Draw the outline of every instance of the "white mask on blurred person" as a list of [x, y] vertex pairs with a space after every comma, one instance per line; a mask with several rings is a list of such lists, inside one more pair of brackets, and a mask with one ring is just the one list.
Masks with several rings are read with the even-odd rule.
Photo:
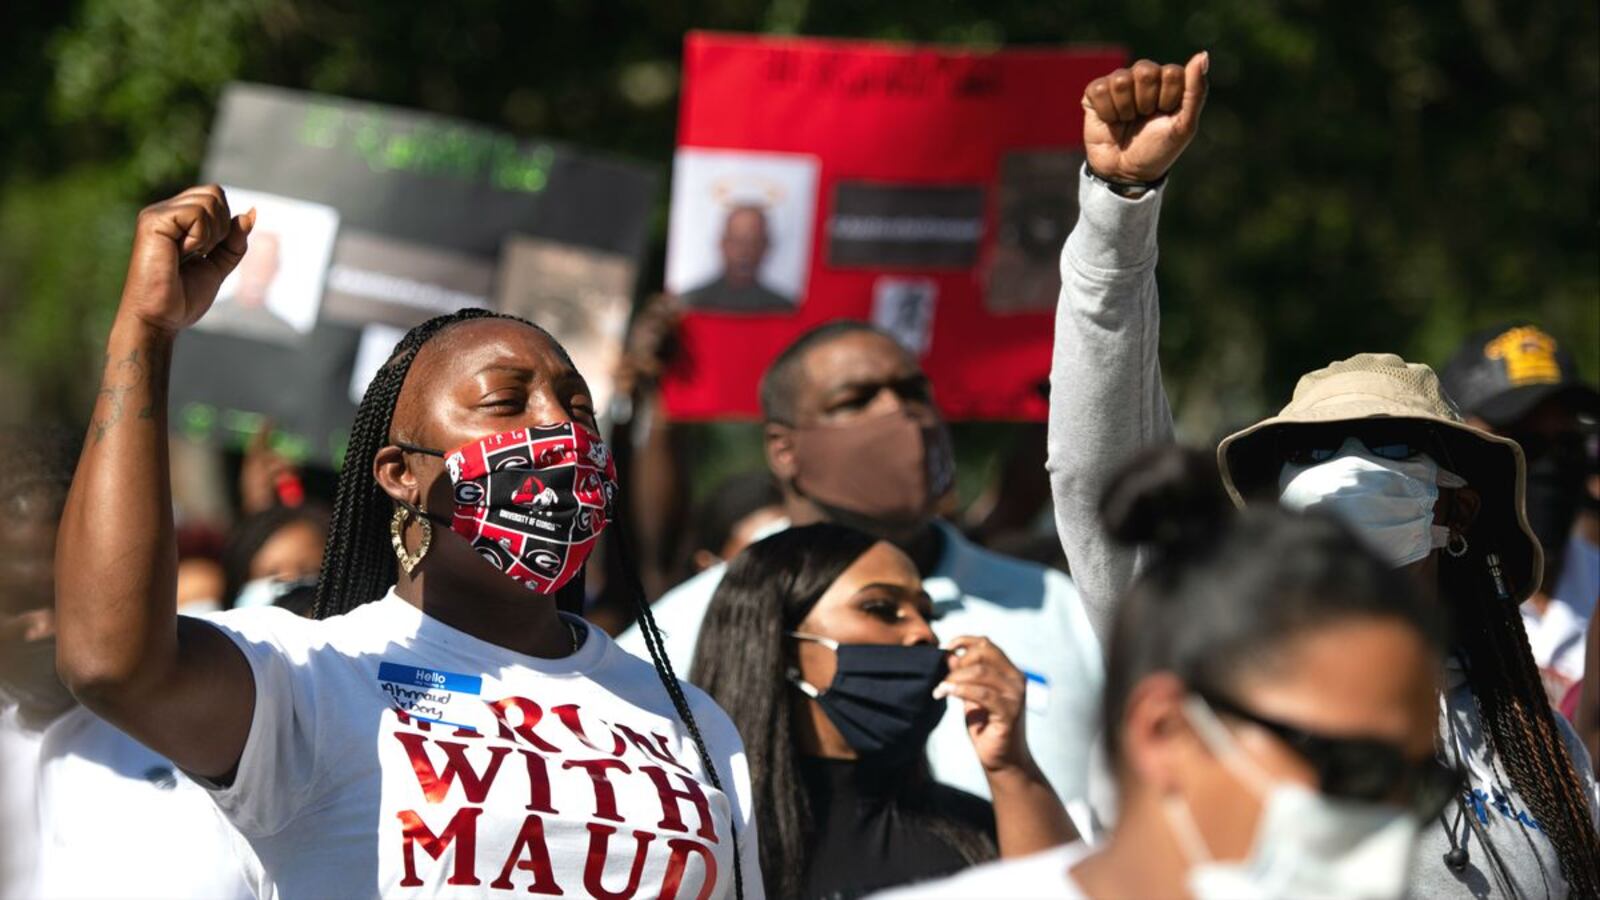
[[1243, 752], [1204, 701], [1192, 696], [1185, 704], [1186, 715], [1212, 751], [1263, 802], [1250, 850], [1242, 861], [1214, 860], [1190, 811], [1179, 795], [1168, 798], [1166, 806], [1169, 824], [1190, 865], [1186, 882], [1195, 900], [1263, 900], [1292, 897], [1307, 900], [1341, 900], [1345, 898], [1398, 898], [1404, 894], [1419, 829], [1417, 818], [1397, 806], [1333, 799], [1303, 785], [1272, 780]]
[[1280, 474], [1280, 504], [1293, 511], [1322, 510], [1332, 514], [1354, 529], [1373, 552], [1397, 569], [1421, 560], [1449, 541], [1449, 528], [1434, 524], [1434, 510], [1440, 487], [1462, 487], [1467, 482], [1441, 467], [1426, 453], [1402, 461], [1376, 457], [1356, 438], [1348, 438], [1335, 456], [1324, 462], [1307, 465], [1286, 462]]
[[285, 580], [270, 576], [252, 580], [242, 586], [234, 602], [234, 608], [246, 608], [276, 605], [279, 600], [292, 591], [303, 586], [316, 584], [314, 579]]

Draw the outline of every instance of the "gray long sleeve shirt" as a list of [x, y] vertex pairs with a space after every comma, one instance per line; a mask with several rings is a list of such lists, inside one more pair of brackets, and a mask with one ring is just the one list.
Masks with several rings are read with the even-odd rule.
[[[1057, 316], [1052, 370], [1047, 463], [1058, 528], [1078, 591], [1101, 643], [1107, 649], [1119, 598], [1144, 562], [1143, 552], [1119, 546], [1106, 535], [1098, 519], [1098, 503], [1107, 483], [1125, 461], [1144, 447], [1173, 440], [1173, 428], [1158, 361], [1159, 309], [1155, 273], [1161, 188], [1134, 200], [1122, 199], [1084, 175], [1080, 177], [1080, 215], [1061, 256], [1062, 289]], [[1444, 812], [1455, 843], [1465, 843], [1470, 861], [1458, 874], [1443, 863], [1453, 841], [1441, 820], [1425, 823], [1410, 875], [1413, 897], [1568, 897], [1553, 845], [1494, 759], [1469, 688], [1457, 673], [1441, 697], [1440, 730], [1451, 756], [1470, 772], [1462, 802]], [[1560, 717], [1569, 750], [1582, 773], [1592, 812], [1600, 801], [1585, 750]]]

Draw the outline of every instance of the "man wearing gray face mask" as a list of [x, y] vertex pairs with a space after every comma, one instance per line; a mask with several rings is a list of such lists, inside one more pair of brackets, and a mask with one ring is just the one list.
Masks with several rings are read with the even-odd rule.
[[[916, 562], [939, 619], [932, 624], [941, 639], [964, 634], [984, 635], [1003, 650], [1028, 676], [1027, 731], [1033, 753], [1056, 792], [1076, 815], [1079, 831], [1088, 834], [1086, 808], [1076, 803], [1087, 793], [1089, 752], [1095, 729], [1094, 715], [1103, 678], [1100, 649], [1073, 584], [1063, 573], [984, 550], [937, 517], [938, 506], [955, 484], [949, 436], [917, 360], [884, 332], [864, 323], [841, 320], [803, 334], [774, 361], [761, 381], [767, 463], [782, 491], [785, 517], [779, 527], [831, 520], [892, 541]], [[675, 668], [682, 673], [690, 667], [701, 620], [725, 569], [719, 564], [664, 595], [653, 608]], [[980, 796], [988, 796], [987, 784], [958, 709], [942, 719], [926, 746], [935, 779]], [[646, 652], [636, 627], [622, 634], [618, 643], [638, 655]]]
[[[1237, 503], [1254, 500], [1327, 510], [1341, 517], [1455, 618], [1450, 671], [1440, 702], [1441, 758], [1468, 770], [1468, 784], [1444, 813], [1425, 825], [1409, 879], [1416, 896], [1600, 896], [1600, 848], [1595, 829], [1596, 790], [1581, 743], [1549, 709], [1515, 606], [1540, 583], [1540, 550], [1523, 513], [1526, 467], [1518, 445], [1465, 424], [1431, 370], [1389, 354], [1360, 354], [1305, 375], [1281, 414], [1225, 439], [1218, 450], [1224, 484]], [[1144, 61], [1092, 82], [1084, 95], [1087, 165], [1080, 183], [1080, 217], [1063, 250], [1063, 277], [1052, 379], [1049, 462], [1059, 532], [1096, 627], [1108, 626], [1124, 589], [1147, 560], [1139, 550], [1113, 546], [1099, 525], [1095, 500], [1124, 459], [1144, 446], [1172, 441], [1173, 427], [1158, 364], [1157, 225], [1167, 174], [1198, 130], [1200, 106], [1178, 96], [1204, 97], [1204, 80]], [[1191, 63], [1202, 76], [1209, 60], [1199, 55]]]

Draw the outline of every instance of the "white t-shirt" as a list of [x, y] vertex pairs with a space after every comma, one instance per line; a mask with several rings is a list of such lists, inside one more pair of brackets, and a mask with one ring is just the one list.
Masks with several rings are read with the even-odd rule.
[[746, 897], [761, 896], [757, 841], [751, 822], [748, 775], [742, 745], [728, 717], [700, 691], [683, 688], [729, 797], [712, 786], [655, 670], [591, 627], [579, 651], [555, 661], [525, 656], [465, 634], [428, 616], [392, 593], [342, 616], [315, 622], [272, 607], [239, 611], [217, 625], [241, 647], [254, 673], [257, 703], [234, 783], [213, 793], [219, 807], [248, 840], [262, 863], [261, 897], [507, 897], [539, 894], [698, 898], [734, 896], [730, 822], [737, 822]]
[[202, 788], [176, 770], [173, 764], [79, 706], [50, 724], [39, 751], [39, 848], [37, 885], [31, 896], [46, 898], [118, 897], [123, 898], [252, 898], [247, 874], [249, 863], [238, 855], [244, 848]]
[[[941, 641], [968, 634], [990, 638], [1027, 677], [1026, 728], [1029, 749], [1058, 795], [1075, 811], [1089, 794], [1091, 748], [1098, 730], [1098, 711], [1104, 676], [1101, 651], [1076, 588], [1066, 575], [1033, 563], [1000, 555], [972, 543], [947, 522], [936, 522], [945, 539], [941, 558], [922, 583], [940, 618], [931, 625]], [[661, 597], [652, 608], [675, 672], [688, 673], [703, 619], [727, 566], [719, 564], [698, 574]], [[951, 698], [951, 707], [930, 736], [926, 751], [935, 779], [988, 799], [988, 782], [968, 735], [959, 699]], [[635, 625], [617, 638], [624, 650], [649, 658], [640, 629]]]
[[1569, 688], [1584, 677], [1586, 631], [1600, 595], [1600, 550], [1575, 534], [1569, 540], [1560, 579], [1553, 587], [1550, 601], [1542, 614], [1525, 602], [1520, 610], [1532, 653], [1552, 702], [1558, 704]]
[[1087, 896], [1073, 879], [1068, 871], [1093, 851], [1084, 843], [1072, 843], [1020, 858], [993, 862], [971, 868], [945, 879], [919, 883], [872, 895], [872, 900], [912, 900], [916, 898], [943, 898], [950, 900], [971, 900], [975, 898], [1009, 898], [1013, 900], [1088, 900]]
[[17, 707], [0, 703], [0, 898], [32, 896], [37, 862], [37, 774], [42, 732], [27, 727], [18, 721]]

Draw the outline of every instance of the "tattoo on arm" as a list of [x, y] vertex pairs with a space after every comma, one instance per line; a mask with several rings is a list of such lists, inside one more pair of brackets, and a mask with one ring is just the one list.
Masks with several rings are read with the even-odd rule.
[[126, 399], [142, 390], [146, 393], [146, 405], [137, 413], [140, 420], [154, 419], [158, 404], [163, 398], [157, 386], [166, 375], [167, 355], [159, 350], [140, 350], [136, 348], [120, 359], [114, 360], [107, 354], [105, 373], [97, 398], [94, 418], [91, 423], [93, 439], [97, 445], [123, 419]]

